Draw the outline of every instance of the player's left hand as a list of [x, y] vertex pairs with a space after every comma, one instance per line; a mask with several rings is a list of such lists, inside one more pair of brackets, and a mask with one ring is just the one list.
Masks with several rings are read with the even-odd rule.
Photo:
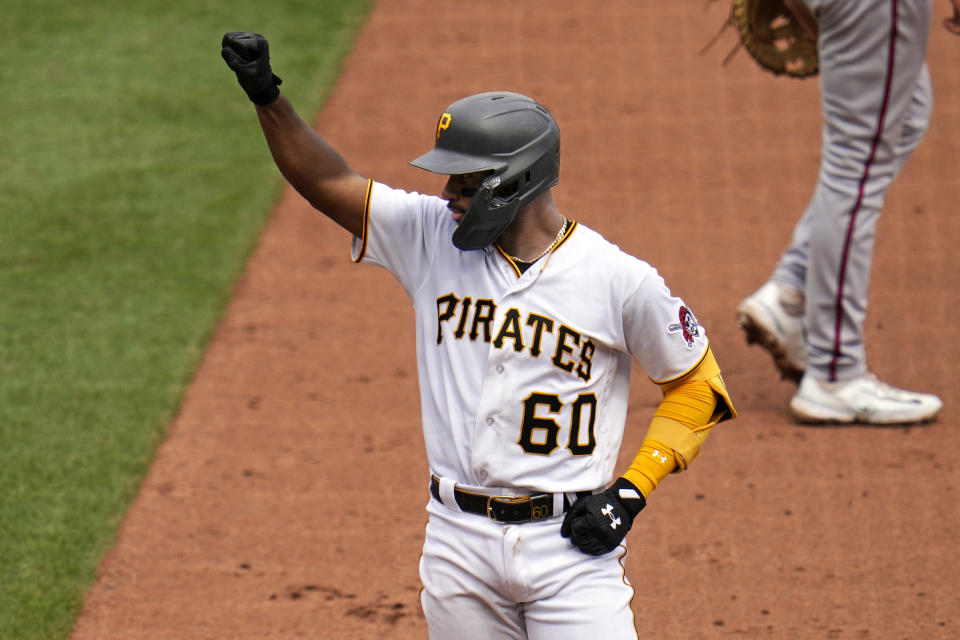
[[560, 533], [563, 537], [570, 538], [571, 542], [583, 552], [592, 555], [602, 555], [614, 549], [620, 544], [632, 525], [633, 519], [645, 506], [645, 499], [632, 483], [620, 477], [612, 486], [602, 493], [583, 497], [577, 500], [568, 511], [562, 524]]

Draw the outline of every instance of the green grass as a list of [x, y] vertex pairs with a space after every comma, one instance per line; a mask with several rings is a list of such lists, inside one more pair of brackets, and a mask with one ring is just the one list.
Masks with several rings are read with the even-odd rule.
[[284, 89], [305, 116], [319, 108], [371, 0], [257, 1], [176, 0], [169, 2], [134, 0], [79, 1], [13, 0], [6, 2], [0, 25], [0, 358], [0, 639], [67, 638], [100, 559], [113, 543], [116, 530], [160, 442], [282, 185], [259, 131], [253, 108], [218, 54], [223, 32], [254, 29], [269, 37], [274, 70], [285, 79]]

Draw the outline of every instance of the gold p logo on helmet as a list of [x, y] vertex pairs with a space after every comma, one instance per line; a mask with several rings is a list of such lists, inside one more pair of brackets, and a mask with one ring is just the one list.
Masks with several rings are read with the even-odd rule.
[[449, 128], [452, 118], [452, 114], [444, 112], [440, 118], [438, 124], [436, 137], [439, 138], [442, 130], [445, 130]]

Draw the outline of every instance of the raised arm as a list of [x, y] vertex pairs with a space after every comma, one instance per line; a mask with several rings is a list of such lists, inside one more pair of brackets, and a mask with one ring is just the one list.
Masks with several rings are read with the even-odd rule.
[[312, 206], [355, 235], [361, 235], [368, 181], [351, 169], [339, 152], [330, 145], [301, 118], [287, 98], [280, 94], [279, 86], [282, 81], [271, 70], [268, 45], [265, 38], [259, 34], [244, 32], [232, 32], [225, 35], [222, 42], [222, 55], [228, 66], [236, 73], [238, 81], [256, 107], [257, 115], [273, 158], [284, 177]]

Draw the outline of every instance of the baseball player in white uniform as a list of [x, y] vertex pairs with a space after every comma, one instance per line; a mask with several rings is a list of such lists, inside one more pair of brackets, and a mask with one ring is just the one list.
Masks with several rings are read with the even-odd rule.
[[815, 31], [818, 47], [823, 127], [821, 165], [815, 192], [787, 247], [768, 281], [739, 306], [738, 321], [749, 341], [759, 343], [769, 351], [784, 376], [801, 382], [790, 404], [791, 412], [801, 422], [895, 424], [933, 420], [943, 404], [935, 395], [905, 391], [881, 382], [866, 369], [864, 326], [875, 233], [886, 192], [927, 130], [932, 106], [931, 83], [925, 60], [931, 17], [931, 0], [786, 0], [792, 11]]
[[[631, 607], [632, 587], [624, 574], [625, 536], [653, 489], [668, 473], [688, 468], [715, 423], [736, 416], [702, 326], [681, 299], [673, 296], [656, 270], [560, 212], [549, 191], [558, 181], [560, 131], [547, 109], [524, 95], [506, 92], [472, 95], [449, 106], [438, 119], [434, 148], [411, 164], [449, 177], [440, 197], [396, 190], [360, 176], [295, 113], [270, 68], [267, 42], [258, 34], [230, 33], [223, 38], [223, 56], [254, 103], [272, 154], [284, 176], [314, 206], [353, 234], [352, 260], [388, 268], [414, 303], [423, 430], [429, 466], [429, 516], [421, 561], [422, 605], [432, 638], [569, 640], [637, 638]], [[615, 479], [614, 470], [623, 436], [633, 358], [665, 394], [631, 468]]]

